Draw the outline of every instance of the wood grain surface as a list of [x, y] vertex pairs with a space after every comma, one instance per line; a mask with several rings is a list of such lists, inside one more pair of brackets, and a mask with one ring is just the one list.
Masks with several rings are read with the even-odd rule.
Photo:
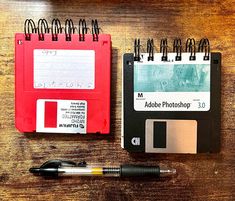
[[[113, 201], [118, 200], [130, 201], [135, 200], [215, 200], [235, 200], [235, 94], [235, 36], [234, 32], [235, 24], [235, 0], [213, 0], [205, 1], [201, 0], [155, 1], [146, 0], [132, 1], [124, 0], [104, 1], [99, 0], [89, 1], [82, 0], [78, 1], [52, 0], [39, 1], [29, 0], [0, 0], [0, 7], [0, 140], [0, 200], [80, 200], [84, 201], [99, 200]], [[133, 43], [135, 36], [145, 40], [149, 37], [153, 37], [159, 52], [159, 40], [166, 36], [170, 42], [176, 37], [180, 37], [185, 40], [189, 37], [193, 37], [198, 40], [205, 36], [209, 38], [211, 43], [211, 50], [222, 52], [222, 101], [221, 152], [217, 154], [182, 155], [174, 154], [131, 154], [120, 148], [121, 118], [121, 83], [122, 53], [133, 51]], [[36, 21], [40, 18], [45, 18], [49, 21], [58, 17], [62, 22], [67, 18], [71, 18], [76, 22], [81, 18], [85, 18], [89, 21], [93, 18], [97, 18], [104, 33], [109, 33], [112, 37], [112, 97], [111, 104], [112, 132], [109, 136], [50, 134], [21, 134], [15, 129], [14, 122], [14, 33], [23, 31], [23, 23], [26, 18], [31, 18]], [[47, 180], [30, 175], [28, 169], [32, 166], [37, 166], [47, 160], [54, 159], [85, 160], [89, 162], [112, 164], [113, 162], [118, 163], [148, 164], [153, 165], [160, 164], [175, 167], [178, 171], [178, 175], [172, 179], [162, 180], [149, 179], [91, 178], [64, 178], [56, 180]]]

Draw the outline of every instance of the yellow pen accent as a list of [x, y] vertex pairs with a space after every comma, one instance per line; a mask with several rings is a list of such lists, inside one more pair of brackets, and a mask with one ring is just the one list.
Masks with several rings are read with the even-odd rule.
[[92, 175], [103, 175], [103, 168], [98, 167], [94, 167], [93, 169], [92, 167], [92, 173], [91, 171]]

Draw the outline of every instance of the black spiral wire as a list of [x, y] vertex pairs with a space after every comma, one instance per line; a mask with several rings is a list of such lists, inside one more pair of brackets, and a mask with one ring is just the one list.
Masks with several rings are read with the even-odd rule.
[[162, 53], [162, 57], [161, 60], [163, 61], [167, 61], [168, 56], [167, 53], [168, 55], [168, 50], [167, 39], [165, 38], [163, 39], [161, 39], [160, 46], [160, 53]]
[[186, 47], [185, 51], [188, 52], [190, 52], [190, 55], [189, 60], [196, 60], [196, 43], [194, 38], [188, 38], [186, 42]]
[[[44, 39], [44, 34], [50, 33], [51, 30], [52, 37], [52, 41], [57, 41], [58, 39], [58, 34], [61, 34], [64, 30], [66, 41], [71, 41], [71, 35], [75, 33], [76, 29], [78, 29], [79, 37], [79, 41], [85, 41], [85, 36], [88, 32], [89, 27], [88, 29], [85, 19], [80, 19], [78, 24], [78, 28], [75, 27], [73, 22], [72, 19], [66, 19], [64, 28], [62, 27], [60, 20], [56, 18], [52, 20], [51, 26], [49, 29], [48, 22], [44, 19], [42, 18], [38, 20], [37, 27], [35, 23], [32, 19], [26, 19], [24, 23], [24, 27], [25, 39], [27, 40], [31, 40], [31, 34], [38, 33], [39, 39], [39, 40], [43, 41]], [[97, 19], [91, 21], [92, 27], [93, 42], [94, 41], [98, 41], [99, 35], [101, 28], [99, 27]]]
[[57, 18], [55, 19], [53, 19], [51, 25], [52, 40], [53, 41], [57, 41], [58, 39], [58, 34], [61, 34], [63, 29], [61, 25], [61, 23], [59, 19]]
[[35, 24], [33, 20], [31, 19], [26, 19], [24, 24], [24, 28], [25, 40], [30, 40], [31, 38], [31, 34], [36, 33], [37, 31], [36, 25]]
[[175, 40], [174, 38], [173, 47], [173, 52], [177, 53], [176, 54], [175, 60], [177, 61], [181, 61], [182, 57], [182, 43], [180, 38], [176, 38]]
[[202, 38], [199, 43], [198, 50], [198, 52], [205, 52], [205, 54], [203, 58], [205, 60], [209, 60], [210, 50], [210, 44], [208, 38]]
[[44, 34], [51, 32], [49, 31], [49, 27], [47, 21], [44, 19], [39, 19], [38, 22], [38, 28], [37, 26], [38, 32], [39, 40], [43, 41], [44, 39]]
[[[198, 52], [203, 52], [205, 53], [203, 59], [204, 60], [209, 60], [210, 54], [210, 44], [208, 38], [202, 38], [199, 43], [198, 48]], [[196, 60], [196, 42], [194, 38], [188, 38], [186, 42], [186, 46], [185, 51], [190, 53], [189, 60]], [[173, 44], [173, 52], [176, 53], [175, 60], [176, 61], [181, 61], [182, 59], [182, 53], [183, 51], [182, 42], [180, 38], [175, 38]], [[162, 53], [161, 61], [167, 61], [168, 57], [168, 50], [167, 39], [165, 38], [161, 40], [160, 45], [160, 53]], [[154, 44], [153, 39], [148, 39], [147, 42], [147, 47], [148, 61], [154, 61]], [[140, 61], [140, 39], [135, 39], [134, 44], [134, 61]]]
[[66, 19], [65, 24], [65, 31], [66, 41], [71, 41], [71, 34], [74, 34], [75, 33], [75, 29], [76, 29], [72, 20], [73, 19]]
[[134, 61], [140, 61], [140, 39], [135, 39], [134, 44]]
[[93, 20], [92, 19], [91, 26], [92, 24], [92, 29], [93, 41], [98, 41], [98, 37], [100, 30], [97, 19]]
[[148, 59], [148, 61], [153, 61], [154, 59], [154, 43], [153, 39], [148, 39], [147, 42], [147, 53], [149, 54]]
[[80, 19], [79, 22], [78, 30], [79, 34], [79, 41], [85, 41], [85, 33], [86, 35], [88, 30], [85, 19]]

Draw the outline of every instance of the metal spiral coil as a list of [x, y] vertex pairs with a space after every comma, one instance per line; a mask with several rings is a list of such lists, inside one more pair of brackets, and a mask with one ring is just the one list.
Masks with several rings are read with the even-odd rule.
[[154, 43], [153, 39], [148, 39], [147, 42], [147, 53], [149, 54], [148, 59], [148, 61], [153, 61], [154, 59]]
[[203, 58], [205, 60], [209, 60], [210, 48], [210, 44], [208, 38], [202, 38], [199, 43], [198, 50], [198, 52], [205, 52], [205, 54]]
[[164, 61], [167, 61], [168, 56], [167, 58], [168, 50], [167, 39], [165, 38], [163, 39], [161, 39], [160, 46], [160, 51], [162, 54], [162, 59], [160, 60]]
[[135, 39], [134, 44], [134, 61], [140, 61], [140, 39]]
[[36, 33], [37, 31], [37, 29], [35, 24], [33, 20], [31, 19], [26, 19], [24, 25], [25, 40], [29, 40], [31, 39], [31, 35], [32, 33]]
[[182, 58], [182, 43], [180, 38], [176, 38], [175, 40], [174, 38], [173, 48], [173, 52], [177, 53], [176, 54], [175, 60], [178, 61], [180, 61]]
[[98, 23], [97, 19], [94, 20], [93, 19], [91, 25], [92, 23], [92, 29], [93, 41], [98, 41], [98, 37], [100, 29]]
[[51, 29], [52, 37], [52, 41], [57, 41], [58, 39], [58, 34], [61, 34], [62, 32], [62, 28], [60, 20], [57, 18], [58, 19], [54, 19], [52, 20]]
[[189, 60], [196, 60], [196, 43], [194, 38], [188, 38], [186, 42], [186, 47], [185, 51], [188, 52], [190, 52], [190, 55]]
[[44, 19], [39, 19], [38, 22], [38, 26], [37, 28], [38, 32], [39, 40], [42, 40], [43, 42], [44, 38], [44, 34], [49, 33], [49, 27], [47, 21]]
[[85, 19], [80, 19], [79, 22], [78, 33], [79, 31], [79, 41], [85, 41], [85, 33], [86, 35], [88, 30]]
[[66, 19], [65, 24], [65, 29], [66, 41], [71, 41], [71, 34], [74, 34], [75, 33], [75, 29], [76, 29], [74, 26], [74, 24], [72, 20], [73, 19]]

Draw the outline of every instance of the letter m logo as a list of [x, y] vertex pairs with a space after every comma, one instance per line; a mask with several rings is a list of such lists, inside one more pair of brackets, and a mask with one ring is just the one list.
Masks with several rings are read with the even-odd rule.
[[138, 97], [143, 97], [143, 93], [138, 93]]

